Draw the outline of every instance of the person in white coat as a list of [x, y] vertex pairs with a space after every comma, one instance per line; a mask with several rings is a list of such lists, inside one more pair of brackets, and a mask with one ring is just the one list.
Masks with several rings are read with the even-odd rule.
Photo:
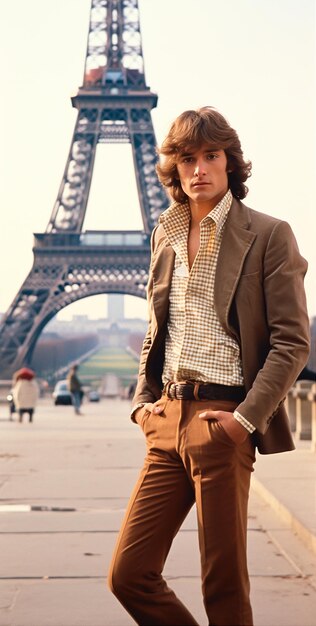
[[15, 406], [19, 416], [19, 422], [22, 422], [24, 413], [28, 413], [29, 417], [29, 422], [33, 422], [33, 417], [35, 408], [38, 400], [39, 394], [39, 388], [37, 382], [33, 377], [31, 380], [19, 378], [16, 382], [13, 388], [13, 398]]

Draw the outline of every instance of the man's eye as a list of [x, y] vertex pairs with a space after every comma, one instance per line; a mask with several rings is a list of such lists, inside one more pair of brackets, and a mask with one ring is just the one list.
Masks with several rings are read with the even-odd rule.
[[213, 160], [217, 158], [218, 158], [218, 154], [214, 153], [211, 153], [207, 155], [207, 157], [209, 160]]

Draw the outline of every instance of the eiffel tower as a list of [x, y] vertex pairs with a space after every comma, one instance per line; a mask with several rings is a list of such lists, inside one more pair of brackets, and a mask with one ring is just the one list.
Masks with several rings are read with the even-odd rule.
[[[78, 113], [65, 170], [54, 207], [45, 233], [34, 233], [34, 262], [30, 272], [0, 324], [0, 378], [7, 378], [19, 367], [30, 364], [36, 342], [45, 325], [64, 307], [84, 297], [106, 293], [121, 293], [145, 298], [150, 254], [150, 234], [160, 214], [168, 205], [168, 199], [158, 180], [155, 169], [156, 159], [156, 141], [150, 112], [157, 104], [157, 95], [146, 85], [142, 49], [138, 0], [92, 0], [83, 84], [71, 100]], [[139, 231], [82, 231], [92, 178], [97, 143], [131, 143], [143, 229]]]

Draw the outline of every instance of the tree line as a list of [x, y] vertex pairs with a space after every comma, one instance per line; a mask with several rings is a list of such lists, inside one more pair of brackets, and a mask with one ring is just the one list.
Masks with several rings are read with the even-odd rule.
[[58, 336], [49, 338], [43, 337], [39, 339], [35, 348], [32, 360], [31, 366], [36, 372], [38, 376], [44, 377], [48, 376], [60, 368], [77, 359], [84, 354], [88, 352], [98, 345], [99, 341], [98, 335], [94, 333], [88, 333], [83, 335], [81, 334], [62, 337]]

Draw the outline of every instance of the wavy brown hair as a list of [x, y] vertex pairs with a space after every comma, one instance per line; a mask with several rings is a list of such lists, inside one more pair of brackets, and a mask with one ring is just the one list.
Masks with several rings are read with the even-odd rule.
[[244, 183], [251, 174], [252, 162], [244, 160], [240, 141], [236, 131], [230, 126], [225, 118], [214, 107], [207, 106], [196, 110], [188, 110], [179, 115], [173, 123], [158, 152], [163, 158], [156, 166], [157, 173], [160, 181], [169, 191], [172, 198], [181, 203], [186, 202], [187, 196], [182, 189], [177, 170], [177, 162], [182, 153], [199, 148], [202, 144], [208, 144], [211, 149], [223, 149], [226, 155], [227, 163], [228, 184], [233, 196], [239, 199], [244, 199], [248, 192], [248, 188]]

